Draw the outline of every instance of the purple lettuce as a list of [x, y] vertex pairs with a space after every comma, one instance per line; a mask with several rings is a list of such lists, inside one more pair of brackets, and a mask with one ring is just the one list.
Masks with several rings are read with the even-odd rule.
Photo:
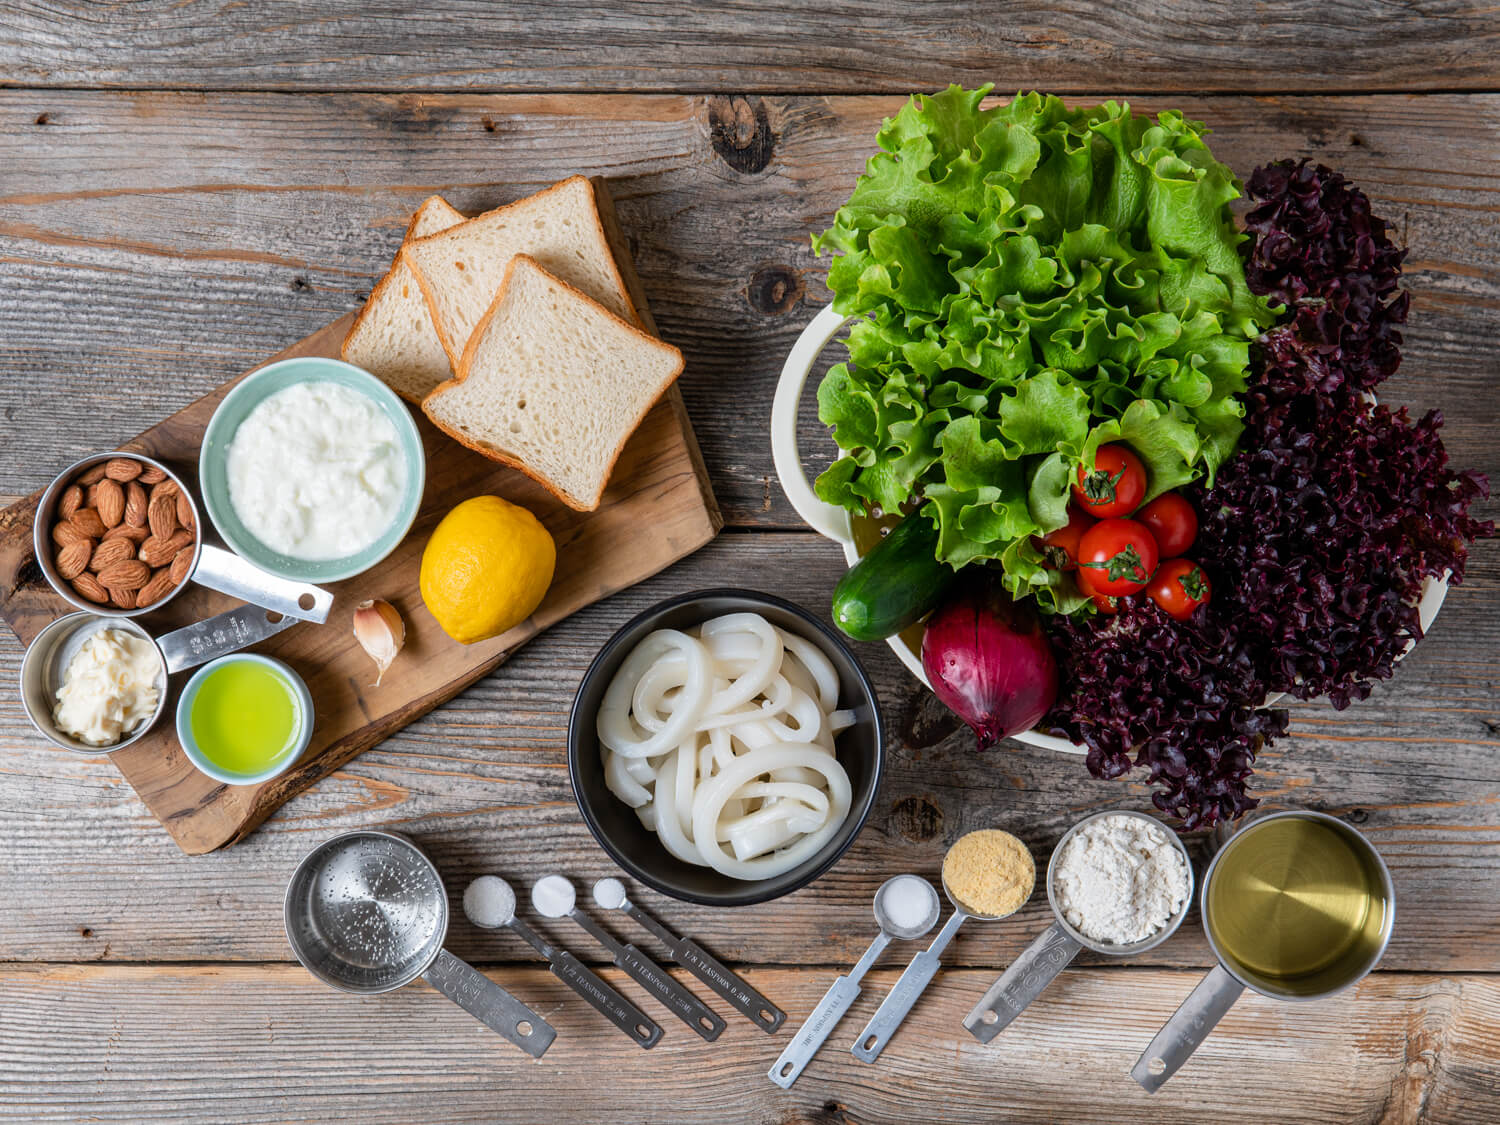
[[1220, 471], [1214, 489], [1186, 488], [1202, 522], [1192, 554], [1212, 577], [1215, 598], [1189, 622], [1174, 622], [1145, 598], [1133, 599], [1118, 616], [1051, 620], [1052, 637], [1064, 670], [1063, 694], [1043, 725], [1089, 746], [1088, 765], [1095, 777], [1117, 777], [1136, 767], [1148, 769], [1157, 807], [1181, 817], [1189, 828], [1240, 815], [1258, 803], [1245, 790], [1258, 749], [1287, 730], [1286, 711], [1256, 707], [1271, 692], [1307, 699], [1325, 694], [1339, 710], [1391, 675], [1397, 657], [1421, 635], [1415, 603], [1428, 576], [1462, 582], [1468, 543], [1495, 530], [1467, 514], [1473, 501], [1489, 494], [1484, 476], [1449, 469], [1437, 411], [1418, 419], [1369, 403], [1368, 392], [1397, 369], [1408, 297], [1397, 289], [1403, 252], [1392, 245], [1364, 195], [1327, 167], [1285, 161], [1258, 169], [1250, 179], [1246, 276], [1253, 291], [1284, 304], [1286, 318], [1255, 345], [1240, 451]]

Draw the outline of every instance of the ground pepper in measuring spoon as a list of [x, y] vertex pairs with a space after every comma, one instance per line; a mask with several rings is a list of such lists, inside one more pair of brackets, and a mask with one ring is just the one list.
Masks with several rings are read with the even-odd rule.
[[916, 955], [853, 1045], [852, 1053], [863, 1062], [874, 1062], [939, 969], [942, 954], [965, 920], [971, 917], [983, 920], [997, 920], [1015, 912], [1030, 898], [1035, 886], [1035, 864], [1025, 844], [1012, 834], [998, 830], [980, 830], [961, 837], [948, 852], [943, 865], [943, 886], [956, 910], [928, 948]]

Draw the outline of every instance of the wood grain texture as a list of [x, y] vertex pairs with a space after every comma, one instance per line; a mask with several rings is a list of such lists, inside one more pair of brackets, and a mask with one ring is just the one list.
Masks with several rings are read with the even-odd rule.
[[[293, 769], [259, 785], [227, 786], [201, 773], [183, 753], [171, 721], [109, 758], [185, 853], [199, 855], [242, 839], [281, 804], [495, 668], [520, 645], [570, 613], [654, 574], [713, 538], [720, 525], [686, 419], [665, 399], [653, 409], [621, 452], [598, 511], [584, 513], [571, 510], [526, 476], [469, 451], [417, 418], [427, 461], [425, 498], [411, 532], [387, 558], [366, 573], [330, 586], [336, 598], [327, 624], [297, 626], [261, 644], [257, 650], [283, 660], [301, 675], [316, 702], [316, 720], [309, 748]], [[451, 640], [423, 605], [417, 581], [424, 545], [437, 523], [458, 501], [483, 494], [500, 495], [537, 513], [558, 546], [558, 566], [551, 586], [535, 614], [499, 637], [465, 646]], [[48, 587], [34, 564], [32, 533], [36, 494], [0, 513], [0, 614], [24, 643], [70, 607]], [[126, 444], [173, 466], [191, 483], [203, 431], [233, 380]], [[396, 607], [406, 621], [406, 647], [375, 689], [371, 661], [352, 636], [352, 608], [366, 598], [383, 598]], [[202, 587], [193, 587], [141, 621], [157, 635], [211, 616], [239, 603]], [[276, 355], [336, 357], [350, 321], [346, 316]]]
[[[681, 390], [727, 521], [739, 527], [801, 527], [776, 484], [765, 429], [775, 382], [790, 344], [827, 296], [807, 236], [828, 223], [871, 151], [881, 118], [899, 108], [901, 98], [249, 95], [0, 90], [0, 424], [12, 445], [0, 463], [0, 491], [27, 493], [69, 460], [141, 430], [284, 345], [354, 307], [384, 270], [414, 205], [438, 190], [464, 211], [477, 211], [524, 195], [577, 170], [609, 177], [633, 256], [664, 336], [687, 354]], [[1500, 402], [1490, 391], [1497, 374], [1494, 341], [1500, 334], [1500, 153], [1475, 139], [1500, 124], [1500, 96], [1133, 98], [1143, 110], [1177, 105], [1214, 126], [1214, 151], [1244, 175], [1266, 159], [1307, 154], [1342, 168], [1366, 189], [1412, 250], [1405, 279], [1415, 295], [1403, 371], [1381, 389], [1384, 400], [1444, 408], [1456, 462], [1500, 472]], [[832, 455], [810, 392], [803, 403], [803, 446], [812, 469]]]
[[0, 71], [6, 82], [35, 86], [105, 86], [231, 89], [518, 90], [740, 90], [758, 92], [898, 92], [956, 82], [999, 81], [1003, 87], [1097, 88], [1101, 81], [1125, 88], [1234, 91], [1495, 88], [1492, 59], [1500, 35], [1494, 9], [1474, 0], [1436, 0], [1418, 5], [1270, 0], [1251, 6], [1207, 1], [1054, 4], [1039, 0], [895, 3], [890, 0], [733, 0], [707, 5], [675, 0], [558, 4], [537, 0], [478, 5], [449, 0], [416, 8], [392, 1], [335, 0], [312, 7], [290, 0], [229, 5], [215, 0], [164, 0], [105, 6], [74, 0], [22, 0], [9, 6], [0, 38]]
[[[288, 956], [278, 920], [286, 881], [303, 852], [336, 831], [381, 825], [411, 834], [432, 854], [455, 896], [477, 874], [499, 873], [524, 889], [545, 873], [564, 873], [582, 885], [617, 871], [589, 834], [574, 806], [565, 764], [567, 710], [587, 664], [613, 630], [657, 600], [707, 586], [738, 585], [778, 592], [827, 618], [827, 597], [843, 565], [836, 547], [810, 534], [729, 533], [645, 583], [574, 614], [522, 648], [501, 669], [293, 800], [244, 843], [216, 855], [184, 860], [108, 764], [62, 757], [37, 741], [9, 694], [0, 694], [0, 778], [10, 811], [0, 819], [0, 881], [31, 909], [0, 912], [0, 949], [13, 958], [42, 960], [281, 960]], [[1299, 804], [1334, 812], [1369, 834], [1391, 866], [1400, 904], [1386, 968], [1491, 972], [1500, 962], [1500, 788], [1494, 767], [1500, 715], [1491, 669], [1482, 662], [1500, 631], [1500, 570], [1490, 553], [1477, 561], [1469, 583], [1454, 589], [1435, 627], [1392, 680], [1341, 714], [1320, 703], [1295, 707], [1290, 736], [1261, 758], [1253, 788], [1272, 806]], [[1062, 832], [1086, 812], [1149, 806], [1148, 789], [1135, 782], [1093, 780], [1078, 759], [1011, 743], [982, 755], [881, 644], [856, 646], [875, 683], [887, 720], [886, 774], [871, 821], [844, 860], [810, 888], [749, 911], [697, 909], [640, 889], [640, 900], [726, 958], [749, 963], [834, 965], [853, 962], [872, 935], [871, 900], [881, 881], [902, 870], [937, 879], [944, 850], [965, 831], [996, 825], [1019, 833], [1043, 865]], [[1004, 966], [1051, 920], [1039, 894], [1011, 923], [964, 926], [947, 959], [968, 966]], [[1211, 958], [1194, 912], [1175, 938], [1132, 964], [1206, 966]], [[449, 942], [459, 955], [494, 961], [529, 956], [516, 941], [495, 942], [456, 916]], [[0, 640], [0, 684], [15, 676], [20, 646]], [[1202, 869], [1203, 842], [1189, 841]]]
[[[5, 966], [0, 972], [7, 1017], [0, 1027], [0, 1117], [28, 1121], [240, 1122], [334, 1120], [368, 1123], [538, 1121], [717, 1123], [804, 1125], [907, 1121], [972, 1125], [979, 1122], [1176, 1123], [1488, 1123], [1500, 1112], [1500, 979], [1381, 973], [1341, 996], [1314, 1003], [1285, 1005], [1247, 994], [1180, 1074], [1153, 1098], [1136, 1087], [1127, 1073], [1140, 1051], [1198, 978], [1190, 972], [1069, 970], [996, 1043], [981, 1047], [960, 1024], [992, 978], [982, 971], [943, 971], [873, 1067], [853, 1059], [847, 1046], [897, 976], [893, 967], [872, 971], [862, 995], [792, 1091], [776, 1090], [765, 1076], [771, 1062], [832, 978], [829, 971], [766, 969], [746, 973], [750, 981], [789, 1012], [789, 1027], [770, 1038], [737, 1016], [713, 1045], [672, 1026], [651, 1053], [643, 1053], [540, 968], [511, 968], [489, 973], [555, 1024], [559, 1037], [542, 1060], [529, 1060], [422, 983], [373, 999], [333, 993], [293, 965], [240, 967]], [[640, 1001], [636, 987], [608, 969], [604, 975]], [[884, 962], [893, 966], [912, 949], [898, 943]]]

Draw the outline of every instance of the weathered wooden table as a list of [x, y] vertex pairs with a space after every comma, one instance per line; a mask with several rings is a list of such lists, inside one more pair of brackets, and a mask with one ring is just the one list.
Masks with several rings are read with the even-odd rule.
[[[201, 859], [182, 857], [106, 761], [61, 756], [34, 737], [14, 697], [20, 646], [0, 637], [0, 1115], [16, 1120], [705, 1121], [1493, 1121], [1500, 1118], [1500, 711], [1493, 686], [1500, 641], [1497, 550], [1482, 546], [1431, 636], [1365, 704], [1295, 706], [1290, 737], [1258, 764], [1263, 798], [1334, 811], [1369, 832], [1393, 868], [1401, 910], [1382, 970], [1337, 1000], [1281, 1006], [1248, 995], [1180, 1076], [1153, 1100], [1128, 1080], [1128, 1065], [1210, 960], [1194, 916], [1173, 941], [1126, 966], [1083, 958], [991, 1048], [978, 1047], [958, 1023], [978, 994], [1048, 920], [1041, 895], [1010, 923], [964, 929], [937, 984], [876, 1067], [854, 1062], [846, 1044], [895, 975], [891, 953], [853, 1015], [791, 1093], [763, 1077], [780, 1044], [737, 1020], [714, 1046], [671, 1026], [661, 1047], [642, 1055], [538, 968], [515, 941], [454, 921], [451, 946], [540, 1007], [561, 1029], [556, 1048], [533, 1064], [421, 985], [372, 1001], [327, 991], [292, 961], [279, 921], [282, 888], [298, 856], [319, 838], [353, 826], [396, 826], [431, 849], [453, 888], [490, 869], [526, 884], [546, 870], [589, 880], [611, 869], [577, 817], [564, 771], [564, 714], [583, 667], [610, 630], [655, 599], [714, 583], [777, 589], [820, 611], [841, 568], [837, 549], [802, 528], [774, 482], [765, 426], [781, 357], [826, 293], [807, 241], [848, 193], [880, 123], [908, 92], [960, 80], [1181, 108], [1215, 126], [1215, 152], [1242, 173], [1268, 158], [1308, 154], [1342, 168], [1368, 191], [1411, 248], [1406, 278], [1415, 296], [1404, 368], [1382, 397], [1445, 410], [1453, 459], [1500, 477], [1500, 73], [1500, 17], [1474, 0], [1400, 6], [1284, 0], [1230, 7], [1203, 0], [1108, 5], [831, 3], [428, 4], [148, 2], [114, 6], [22, 0], [0, 20], [0, 493], [27, 493], [72, 458], [111, 445], [357, 304], [384, 266], [413, 205], [437, 190], [467, 212], [488, 208], [576, 171], [608, 176], [663, 333], [688, 355], [682, 388], [730, 527], [697, 557], [552, 629], [488, 679], [292, 803], [245, 844]], [[640, 898], [735, 962], [797, 1021], [871, 937], [870, 898], [881, 879], [903, 869], [934, 876], [947, 844], [976, 826], [1009, 827], [1042, 855], [1082, 812], [1147, 801], [1142, 786], [1092, 781], [1077, 761], [1011, 744], [982, 756], [933, 709], [883, 645], [862, 649], [890, 719], [889, 772], [875, 817], [845, 861], [810, 889], [761, 909], [722, 913]], [[820, 433], [808, 397], [804, 435]]]

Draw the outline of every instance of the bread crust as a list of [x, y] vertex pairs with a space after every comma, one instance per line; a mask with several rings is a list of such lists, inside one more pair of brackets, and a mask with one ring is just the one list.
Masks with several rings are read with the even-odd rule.
[[[569, 507], [579, 511], [597, 511], [623, 448], [667, 389], [680, 375], [686, 363], [680, 350], [618, 316], [582, 291], [549, 273], [529, 255], [517, 254], [507, 265], [497, 294], [477, 324], [455, 368], [455, 377], [438, 385], [422, 401], [423, 412], [439, 430], [466, 447], [490, 459], [517, 469], [544, 487]], [[470, 375], [473, 358], [494, 317], [504, 301], [518, 266], [534, 269], [548, 281], [566, 290], [644, 341], [676, 353], [676, 363], [670, 374], [660, 384], [625, 431], [601, 477], [599, 489], [591, 501], [571, 496], [557, 484], [529, 466], [493, 447], [456, 432], [434, 416], [431, 404], [441, 395], [464, 382]]]
[[[465, 225], [483, 220], [518, 207], [531, 204], [576, 183], [581, 183], [587, 188], [590, 205], [588, 211], [600, 240], [607, 250], [610, 245], [607, 234], [599, 215], [599, 203], [595, 186], [589, 178], [578, 173], [534, 194], [482, 213], [435, 234], [412, 240], [412, 244], [428, 242], [461, 231]], [[423, 293], [440, 342], [449, 359], [451, 367], [457, 373], [467, 342], [461, 346], [451, 339], [440, 316], [433, 288], [415, 258], [410, 257], [408, 263]], [[631, 321], [636, 328], [641, 327], [633, 300], [612, 253], [606, 255], [611, 280], [622, 297], [622, 305], [632, 313]], [[475, 334], [479, 327], [476, 323]]]
[[[349, 356], [349, 348], [360, 332], [368, 316], [376, 305], [376, 301], [394, 281], [401, 265], [405, 263], [407, 269], [417, 280], [419, 290], [428, 304], [430, 317], [432, 313], [432, 307], [413, 264], [405, 258], [404, 251], [408, 242], [413, 241], [412, 234], [425, 209], [433, 203], [439, 204], [454, 214], [462, 215], [440, 195], [433, 195], [424, 200], [414, 211], [407, 225], [401, 242], [386, 273], [372, 289], [341, 344], [340, 357], [343, 361], [353, 363]], [[397, 394], [408, 402], [420, 406], [422, 400], [398, 389]]]

